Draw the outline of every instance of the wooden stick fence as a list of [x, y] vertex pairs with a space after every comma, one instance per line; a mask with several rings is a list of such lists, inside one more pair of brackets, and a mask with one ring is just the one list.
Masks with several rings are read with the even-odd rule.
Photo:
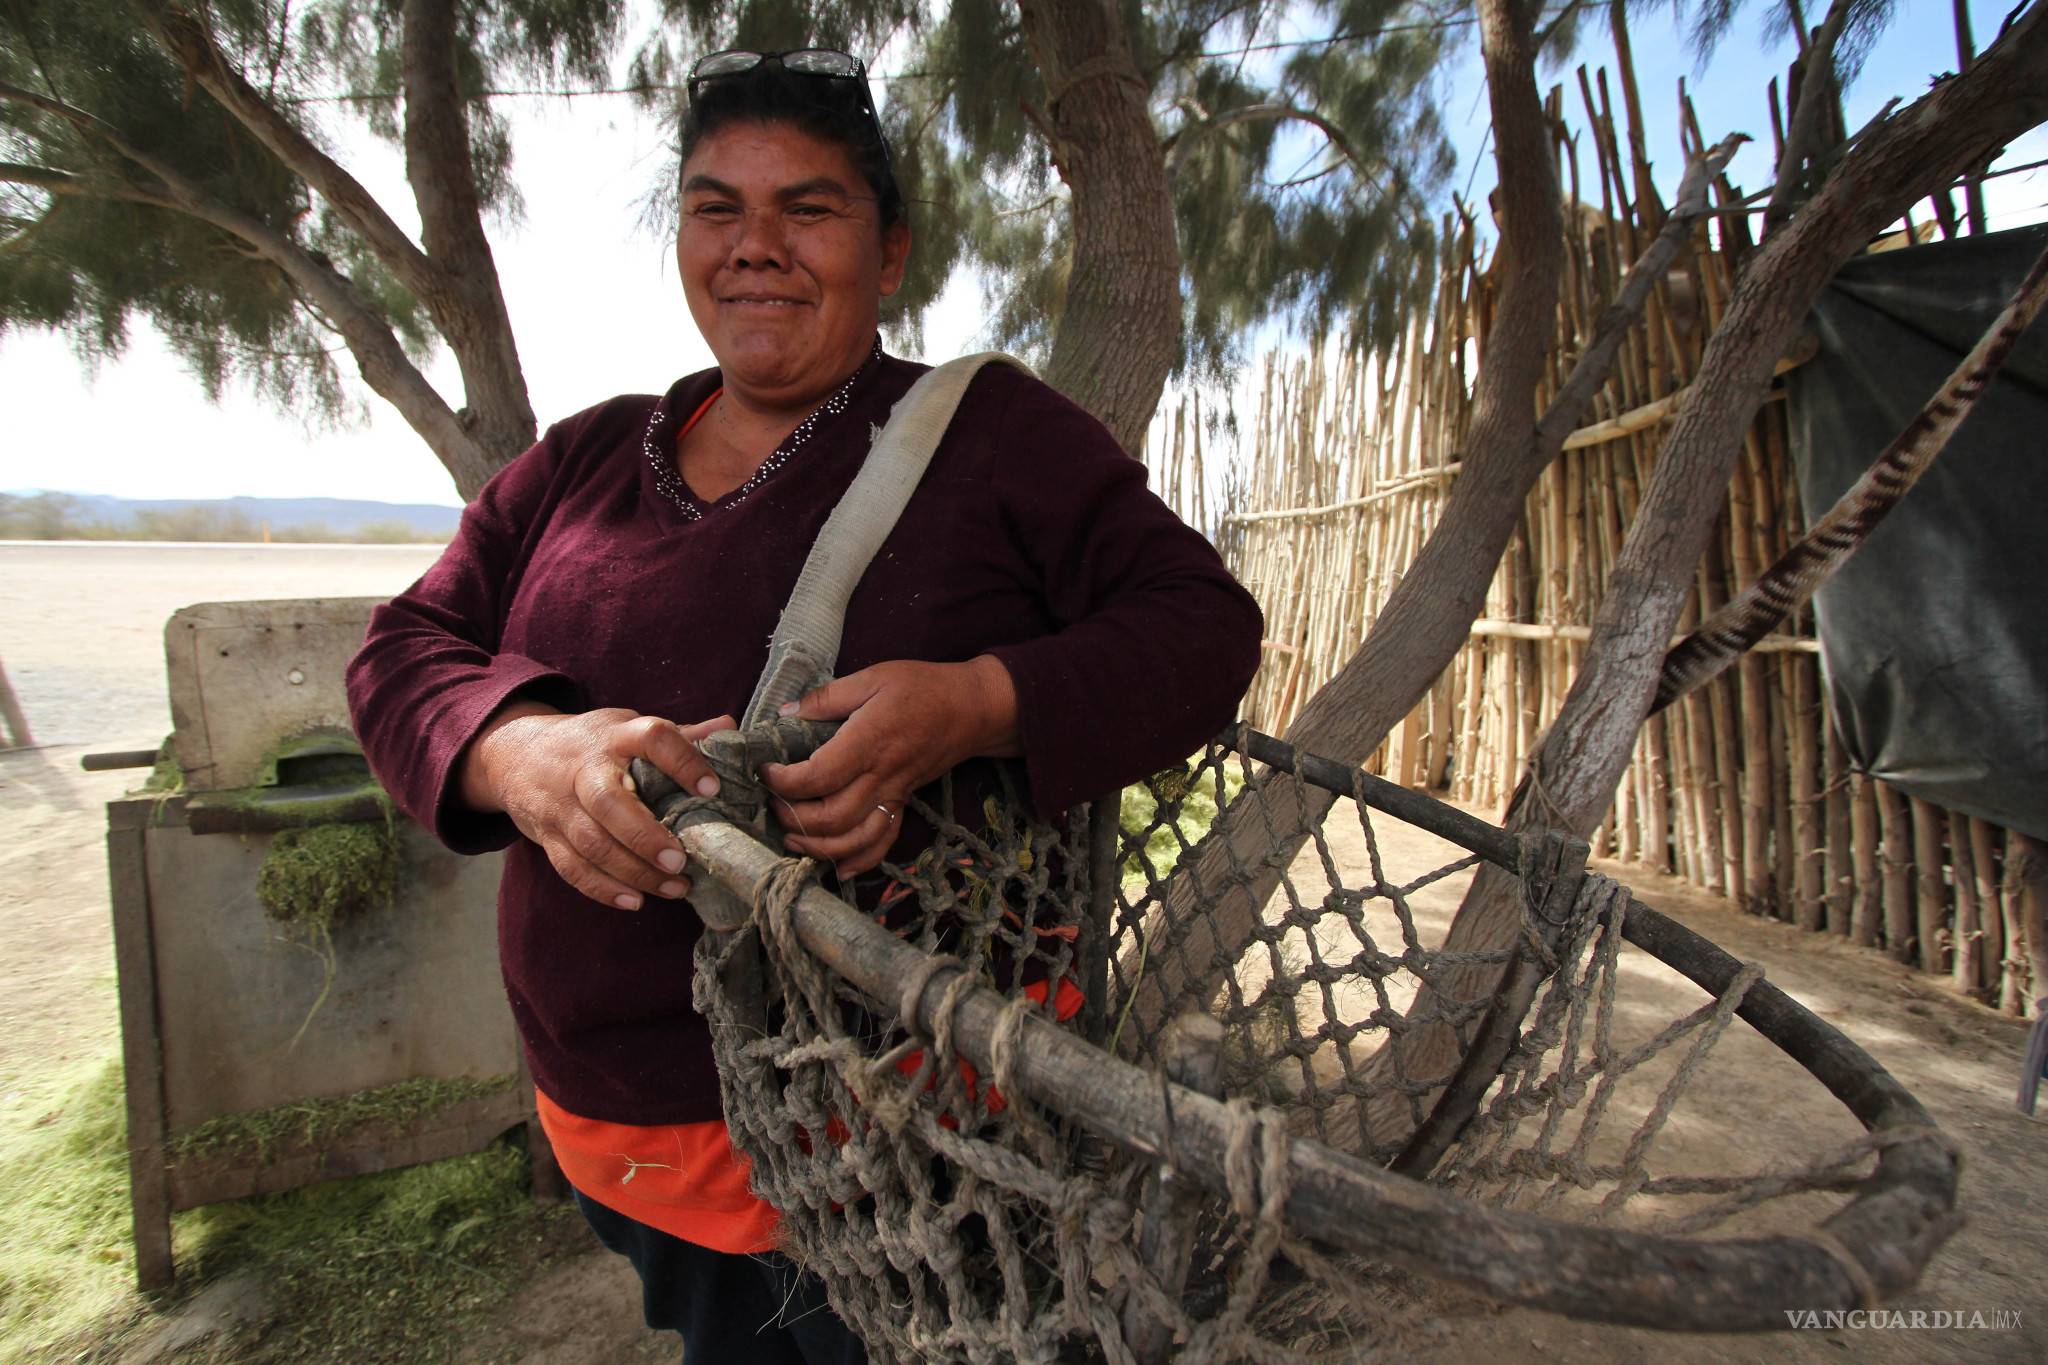
[[[1851, 770], [1825, 710], [1810, 611], [1804, 611], [1727, 673], [1650, 720], [1592, 844], [1595, 852], [1667, 871], [1761, 913], [1881, 949], [2013, 1015], [2048, 989], [2031, 965], [2041, 948], [2026, 931], [2042, 891], [2023, 836], [1929, 804]], [[1490, 320], [1493, 285], [1469, 218], [1447, 217], [1436, 302], [1382, 356], [1333, 347], [1261, 363], [1254, 409], [1233, 461], [1204, 446], [1204, 413], [1192, 395], [1156, 427], [1147, 456], [1163, 494], [1191, 523], [1206, 528], [1267, 613], [1266, 659], [1244, 703], [1247, 722], [1282, 734], [1309, 696], [1354, 653], [1439, 517], [1459, 472], [1474, 366]], [[1696, 233], [1690, 251], [1657, 287], [1594, 406], [1532, 491], [1467, 646], [1367, 765], [1393, 780], [1498, 811], [1580, 667], [1600, 592], [1657, 459], [1660, 427], [1678, 408], [1752, 240], [1745, 216], [1729, 211]], [[1622, 62], [1620, 136], [1607, 73], [1576, 73], [1582, 132], [1564, 133], [1565, 88], [1550, 96], [1568, 239], [1552, 373], [1535, 397], [1540, 412], [1628, 267], [1661, 227], [1664, 212], [1641, 155], [1633, 72]], [[1782, 403], [1768, 403], [1750, 431], [1682, 627], [1688, 628], [1757, 577], [1804, 529]], [[1713, 187], [1719, 209], [1738, 210], [1746, 197], [1722, 176]], [[1705, 144], [1681, 86], [1688, 154]], [[1780, 374], [1813, 355], [1810, 343], [1779, 361]]]

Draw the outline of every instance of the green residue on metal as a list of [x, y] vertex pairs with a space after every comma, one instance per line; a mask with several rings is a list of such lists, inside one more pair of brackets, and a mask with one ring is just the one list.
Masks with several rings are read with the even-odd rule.
[[160, 747], [154, 764], [147, 778], [139, 790], [139, 794], [170, 796], [182, 791], [185, 785], [185, 774], [175, 755], [172, 738], [167, 736]]
[[317, 1147], [370, 1125], [399, 1132], [460, 1102], [512, 1090], [516, 1077], [507, 1075], [480, 1079], [442, 1079], [418, 1078], [337, 1097], [296, 1102], [261, 1110], [225, 1115], [171, 1136], [165, 1146], [173, 1161], [230, 1158], [263, 1162], [287, 1146]]
[[310, 786], [258, 787], [213, 790], [194, 794], [194, 809], [260, 812], [265, 822], [258, 828], [306, 828], [355, 822], [389, 822], [395, 810], [388, 796], [372, 778], [363, 775], [354, 781]]

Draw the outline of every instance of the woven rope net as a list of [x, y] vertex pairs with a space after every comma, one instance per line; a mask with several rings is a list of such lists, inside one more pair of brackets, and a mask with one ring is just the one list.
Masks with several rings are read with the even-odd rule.
[[[990, 797], [964, 822], [950, 788], [915, 810], [937, 833], [913, 865], [885, 866], [886, 888], [859, 909], [924, 954], [894, 999], [875, 999], [829, 971], [798, 943], [791, 910], [814, 868], [790, 859], [751, 889], [752, 914], [736, 932], [707, 934], [696, 963], [696, 1000], [712, 1024], [728, 1122], [760, 1193], [782, 1209], [785, 1248], [825, 1281], [834, 1305], [881, 1361], [1258, 1360], [1356, 1357], [1428, 1330], [1450, 1283], [1471, 1286], [1485, 1275], [1418, 1273], [1416, 1260], [1318, 1241], [1287, 1218], [1295, 1145], [1311, 1142], [1380, 1167], [1399, 1162], [1434, 1114], [1442, 1136], [1416, 1175], [1486, 1206], [1537, 1212], [1571, 1225], [1680, 1233], [1817, 1225], [1866, 1179], [1886, 1147], [1923, 1128], [1866, 1133], [1845, 1112], [1840, 1141], [1787, 1169], [1702, 1170], [1668, 1139], [1760, 973], [1748, 967], [1676, 1010], [1635, 999], [1646, 955], [1623, 942], [1634, 898], [1604, 876], [1571, 877], [1543, 916], [1532, 893], [1513, 942], [1484, 953], [1446, 950], [1443, 930], [1480, 854], [1426, 836], [1359, 800], [1337, 799], [1287, 866], [1229, 865], [1228, 878], [1200, 894], [1257, 893], [1260, 908], [1241, 947], [1194, 955], [1227, 1139], [1220, 1188], [1176, 1178], [1169, 1029], [1137, 1008], [1149, 970], [1186, 952], [1187, 917], [1167, 914], [1168, 887], [1210, 841], [1267, 816], [1266, 790], [1279, 774], [1245, 756], [1240, 738], [1125, 793], [1113, 850], [1099, 840], [1092, 883], [1087, 813], [1054, 828]], [[1164, 1139], [1150, 1159], [1067, 1118], [1057, 1095], [1017, 1101], [1017, 1053], [1033, 1016], [1145, 1066], [1143, 1104], [1165, 1107]], [[1484, 1043], [1502, 977], [1518, 966], [1533, 989], [1515, 1007], [1498, 1053], [1452, 1122], [1436, 1113]], [[961, 1057], [950, 1028], [956, 997], [979, 984], [1006, 999], [985, 1068]], [[1805, 1235], [1864, 1299], [1876, 1292], [1858, 1259], [1820, 1230]], [[934, 980], [945, 984], [926, 1037], [905, 1023]], [[1425, 1065], [1406, 1060], [1430, 1031], [1451, 1044]]]

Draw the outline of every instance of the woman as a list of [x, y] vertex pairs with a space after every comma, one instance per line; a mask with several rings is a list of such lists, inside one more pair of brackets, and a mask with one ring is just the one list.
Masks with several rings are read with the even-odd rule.
[[[775, 1212], [753, 1197], [726, 1138], [705, 1024], [691, 1009], [689, 957], [700, 932], [681, 849], [623, 784], [625, 764], [642, 756], [705, 795], [717, 784], [692, 744], [743, 709], [805, 555], [891, 409], [923, 368], [883, 355], [877, 337], [880, 302], [900, 285], [911, 236], [859, 62], [841, 53], [716, 54], [693, 68], [683, 137], [678, 262], [688, 306], [719, 367], [678, 381], [665, 395], [618, 397], [561, 422], [482, 490], [445, 556], [409, 591], [378, 611], [349, 675], [355, 725], [375, 770], [402, 806], [458, 851], [508, 848], [500, 897], [500, 955], [546, 1128], [593, 1228], [641, 1271], [649, 1324], [681, 1331], [689, 1361], [860, 1360], [859, 1346], [773, 1248]], [[976, 378], [923, 480], [850, 602], [837, 680], [802, 700], [801, 715], [846, 723], [810, 760], [764, 772], [791, 848], [854, 877], [888, 854], [908, 795], [959, 763], [1020, 757], [1032, 806], [1045, 815], [1177, 761], [1227, 721], [1258, 660], [1259, 613], [1207, 545], [1144, 489], [1144, 473], [1087, 414], [1019, 371], [993, 366]]]

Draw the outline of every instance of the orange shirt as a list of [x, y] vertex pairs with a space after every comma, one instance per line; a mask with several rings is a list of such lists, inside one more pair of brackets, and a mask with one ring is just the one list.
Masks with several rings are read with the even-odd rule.
[[538, 1115], [567, 1181], [586, 1196], [640, 1222], [697, 1245], [728, 1253], [754, 1253], [774, 1246], [778, 1219], [776, 1211], [748, 1188], [748, 1160], [732, 1149], [725, 1123], [717, 1120], [677, 1125], [642, 1126], [603, 1122], [569, 1114], [537, 1089]]

